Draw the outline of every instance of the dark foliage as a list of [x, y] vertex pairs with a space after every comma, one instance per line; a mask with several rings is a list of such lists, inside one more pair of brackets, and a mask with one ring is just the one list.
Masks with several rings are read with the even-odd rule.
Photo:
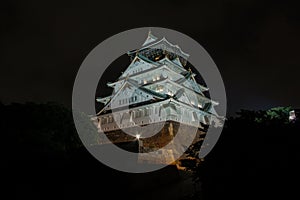
[[205, 158], [205, 162], [201, 163], [194, 171], [195, 180], [201, 182], [203, 191], [204, 199], [217, 199], [221, 198], [228, 199], [255, 199], [279, 197], [283, 199], [290, 199], [296, 192], [296, 188], [293, 181], [298, 175], [298, 171], [297, 164], [300, 160], [298, 148], [300, 144], [299, 129], [299, 124], [288, 123], [288, 112], [291, 108], [275, 108], [267, 111], [251, 111], [243, 110], [238, 113], [238, 117], [228, 119], [221, 136], [218, 142], [210, 154]]
[[81, 146], [81, 143], [78, 137], [73, 121], [72, 112], [64, 107], [55, 103], [40, 104], [30, 103], [24, 104], [13, 104], [5, 106], [4, 105], [0, 106], [1, 119], [2, 145], [11, 150], [10, 154], [14, 152], [15, 156], [9, 156], [13, 159], [17, 157], [26, 159], [40, 155], [55, 153], [66, 153]]

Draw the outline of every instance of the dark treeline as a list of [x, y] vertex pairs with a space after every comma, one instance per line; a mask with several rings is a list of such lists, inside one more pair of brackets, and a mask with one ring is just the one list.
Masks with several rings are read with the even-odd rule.
[[[148, 186], [153, 187], [164, 179], [175, 180], [169, 176], [163, 177], [164, 173], [154, 172], [146, 174], [136, 175], [119, 172], [102, 165], [88, 153], [82, 145], [77, 134], [73, 121], [72, 112], [63, 106], [54, 103], [38, 104], [33, 103], [4, 105], [0, 103], [0, 110], [1, 144], [4, 155], [4, 165], [1, 166], [6, 175], [5, 180], [10, 189], [10, 195], [18, 197], [29, 197], [39, 199], [62, 197], [94, 197], [100, 195], [109, 195], [113, 198], [119, 195], [127, 199], [127, 195], [139, 199], [147, 189], [140, 193], [131, 188], [133, 181], [139, 180], [142, 185], [149, 181]], [[265, 111], [251, 111], [243, 110], [239, 112], [237, 117], [228, 119], [218, 142], [212, 151], [199, 166], [193, 167], [195, 182], [201, 182], [201, 196], [196, 195], [194, 199], [217, 199], [221, 198], [244, 199], [281, 197], [287, 200], [297, 186], [293, 182], [298, 174], [299, 150], [299, 123], [289, 123], [288, 118], [288, 112], [291, 108], [276, 108]], [[166, 185], [172, 182], [165, 181]], [[108, 192], [112, 189], [117, 192]]]
[[269, 199], [273, 198], [290, 199], [297, 193], [297, 186], [293, 183], [299, 173], [299, 164], [300, 158], [299, 153], [300, 139], [299, 132], [300, 128], [298, 122], [290, 123], [288, 117], [290, 108], [279, 107], [264, 111], [256, 111], [240, 110], [237, 117], [228, 119], [218, 142], [210, 154], [205, 159], [205, 161], [195, 168], [195, 180], [201, 182], [202, 186], [204, 199]]
[[60, 153], [64, 152], [66, 153], [81, 146], [81, 143], [77, 135], [72, 116], [72, 112], [63, 106], [55, 103], [37, 104], [33, 103], [19, 104], [15, 103], [10, 105], [6, 105], [0, 104], [0, 109], [2, 140], [7, 148], [12, 149], [15, 153], [26, 159], [37, 156], [42, 156], [46, 154]]

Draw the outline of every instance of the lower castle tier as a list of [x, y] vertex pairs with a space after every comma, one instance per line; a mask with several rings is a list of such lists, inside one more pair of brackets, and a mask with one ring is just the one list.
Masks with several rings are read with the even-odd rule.
[[[150, 125], [148, 130], [147, 128], [137, 131], [142, 135], [150, 129], [153, 130], [152, 128], [157, 129], [154, 135], [147, 137], [142, 137], [135, 135], [127, 134], [130, 133], [137, 133], [134, 127], [130, 128], [120, 129], [112, 131], [104, 131], [104, 133], [110, 142], [108, 143], [101, 143], [101, 139], [101, 137], [99, 141], [101, 145], [106, 145], [112, 143], [123, 149], [131, 152], [140, 153], [137, 158], [139, 163], [162, 164], [175, 164], [180, 165], [180, 162], [175, 162], [178, 160], [186, 159], [189, 157], [182, 152], [188, 149], [183, 149], [182, 143], [190, 143], [188, 140], [193, 139], [191, 143], [195, 144], [196, 143], [201, 144], [204, 139], [206, 135], [205, 129], [201, 129], [194, 127], [191, 131], [191, 126], [172, 121], [167, 121], [165, 122], [160, 122]], [[192, 138], [185, 137], [184, 134], [189, 134], [194, 131], [194, 137]], [[177, 138], [180, 143], [174, 142], [174, 137], [178, 137], [177, 134], [183, 134]], [[149, 126], [149, 125], [144, 125], [144, 127]], [[146, 153], [151, 153], [153, 154], [143, 154]], [[108, 140], [102, 140], [103, 142]]]

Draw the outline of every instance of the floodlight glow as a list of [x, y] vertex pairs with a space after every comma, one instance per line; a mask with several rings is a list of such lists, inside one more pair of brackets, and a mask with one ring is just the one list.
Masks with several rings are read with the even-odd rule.
[[136, 134], [136, 139], [139, 140], [140, 138], [140, 134]]

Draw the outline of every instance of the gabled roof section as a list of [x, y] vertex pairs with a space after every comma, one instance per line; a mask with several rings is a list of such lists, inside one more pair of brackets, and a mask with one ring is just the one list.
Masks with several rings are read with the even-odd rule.
[[177, 85], [179, 87], [183, 88], [192, 92], [196, 92], [194, 93], [199, 95], [196, 95], [201, 99], [205, 101], [207, 101], [211, 102], [215, 105], [218, 105], [218, 102], [212, 100], [206, 97], [203, 93], [199, 93], [198, 91], [194, 91], [189, 85], [187, 86], [183, 84], [180, 84], [175, 81], [175, 82], [168, 79], [165, 79], [167, 80], [163, 80], [166, 82]]
[[145, 61], [146, 61], [153, 64], [154, 65], [159, 65], [157, 63], [144, 56], [140, 54], [137, 54], [137, 56]]
[[197, 82], [198, 88], [199, 86], [202, 92], [204, 91], [208, 91], [210, 89], [206, 87], [198, 83]]
[[145, 56], [137, 55], [135, 57], [125, 71], [119, 78], [119, 79], [124, 78], [129, 75], [132, 75], [138, 72], [138, 71], [142, 71], [150, 69], [157, 66], [157, 63], [153, 62], [154, 61], [149, 61], [149, 59], [144, 57]]
[[151, 32], [151, 29], [148, 33], [147, 39], [145, 41], [142, 46], [144, 46], [156, 41], [158, 38], [154, 36]]
[[168, 64], [172, 65], [167, 67], [172, 68], [174, 65], [174, 68], [172, 70], [178, 73], [180, 73], [184, 71], [186, 71], [186, 69], [179, 65], [173, 62], [167, 57], [164, 58], [158, 61], [158, 62], [163, 64], [170, 63]]
[[161, 40], [157, 41], [155, 40], [151, 42], [146, 43], [146, 42], [148, 38], [146, 40], [144, 43], [144, 44], [141, 49], [139, 49], [131, 51], [128, 52], [128, 55], [131, 55], [137, 52], [142, 51], [142, 50], [151, 48], [156, 49], [160, 49], [165, 50], [169, 52], [173, 53], [184, 58], [186, 60], [188, 59], [189, 55], [181, 50], [181, 49], [178, 45], [174, 45], [168, 41], [164, 36]]
[[[141, 75], [146, 73], [150, 73], [157, 70], [166, 70], [172, 72], [170, 73], [178, 74], [182, 76], [183, 76], [182, 74], [175, 71], [174, 70], [174, 69], [169, 66], [164, 64], [160, 64], [159, 66], [147, 69], [147, 70], [133, 74], [129, 76], [132, 79], [137, 77]], [[128, 76], [121, 76], [117, 81], [110, 83], [107, 84], [108, 86], [113, 87], [113, 86], [121, 81], [122, 81]], [[160, 63], [155, 63], [158, 64]]]
[[[107, 102], [103, 109], [99, 112], [96, 114], [98, 115], [102, 113], [103, 111], [111, 109], [110, 106], [110, 105], [119, 95], [124, 89], [129, 88], [144, 92], [158, 99], [165, 99], [169, 97], [169, 95], [159, 93], [149, 89], [142, 86], [138, 85], [138, 83], [134, 80], [127, 78], [123, 84], [117, 92], [110, 98], [109, 102]], [[97, 98], [100, 99], [102, 98]], [[103, 97], [102, 99], [104, 99]]]
[[172, 62], [180, 66], [181, 67], [183, 67], [181, 63], [179, 58], [177, 56], [176, 58], [172, 60]]
[[156, 48], [166, 50], [170, 52], [174, 53], [178, 55], [178, 54], [186, 59], [189, 57], [189, 54], [186, 53], [182, 51], [180, 47], [178, 45], [174, 45], [168, 41], [164, 36], [162, 39], [156, 42], [143, 47], [143, 48], [140, 49], [140, 50], [148, 48]]
[[201, 85], [197, 83], [193, 77], [194, 74], [190, 71], [186, 71], [186, 72], [181, 73], [184, 77], [179, 79], [175, 81], [176, 83], [181, 84], [188, 88], [190, 88], [196, 91], [204, 96], [205, 95], [201, 92], [206, 91], [201, 89], [203, 88], [199, 86]]
[[211, 107], [208, 112], [214, 115], [219, 117], [219, 116], [216, 111], [214, 107], [214, 105], [212, 106]]
[[144, 87], [137, 84], [135, 80], [129, 79], [126, 81], [130, 83], [134, 86], [140, 90], [145, 92], [149, 94], [158, 97], [156, 98], [161, 98], [163, 99], [168, 97], [168, 95], [162, 94], [149, 89]]
[[[144, 88], [147, 87], [148, 87], [154, 84], [161, 83], [159, 84], [164, 84], [168, 83], [176, 86], [180, 88], [184, 88], [186, 90], [193, 92], [201, 99], [208, 102], [212, 102], [214, 105], [218, 105], [218, 102], [212, 100], [206, 97], [204, 94], [197, 91], [194, 91], [190, 86], [190, 85], [187, 86], [183, 84], [180, 84], [175, 81], [173, 81], [167, 78], [168, 79], [163, 79], [159, 81], [156, 81], [156, 82], [145, 85], [144, 84]], [[160, 94], [162, 93], [157, 93]]]
[[102, 97], [96, 98], [96, 101], [104, 104], [107, 104], [110, 100], [112, 96], [106, 96], [108, 97], [100, 98]]

